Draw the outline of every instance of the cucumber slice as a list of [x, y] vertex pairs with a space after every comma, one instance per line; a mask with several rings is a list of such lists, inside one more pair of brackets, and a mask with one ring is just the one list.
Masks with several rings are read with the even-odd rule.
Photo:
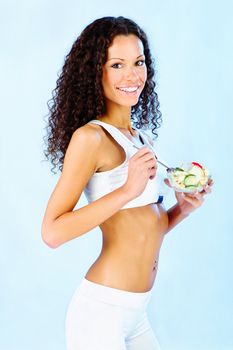
[[184, 179], [184, 183], [185, 187], [191, 186], [195, 186], [199, 183], [199, 179], [195, 176], [197, 175], [191, 174], [187, 174], [189, 175], [186, 175]]
[[197, 188], [198, 187], [193, 185], [189, 185], [185, 187], [185, 189], [192, 190], [196, 190]]

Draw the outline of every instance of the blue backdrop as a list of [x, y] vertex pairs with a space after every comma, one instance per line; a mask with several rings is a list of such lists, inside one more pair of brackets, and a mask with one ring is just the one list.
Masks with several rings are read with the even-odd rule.
[[[98, 255], [101, 247], [101, 234], [98, 228], [54, 250], [49, 248], [42, 242], [40, 234], [42, 220], [47, 202], [59, 176], [50, 172], [51, 165], [43, 161], [44, 116], [48, 113], [46, 104], [54, 88], [58, 73], [73, 42], [85, 26], [95, 19], [107, 15], [121, 15], [132, 18], [147, 32], [153, 54], [157, 62], [158, 91], [164, 120], [155, 148], [170, 165], [177, 165], [184, 161], [199, 161], [209, 168], [215, 182], [213, 193], [206, 198], [204, 205], [166, 235], [160, 254], [160, 264], [149, 309], [149, 317], [163, 350], [218, 350], [233, 349], [233, 314], [232, 291], [233, 284], [232, 263], [233, 226], [231, 217], [232, 173], [232, 84], [233, 72], [232, 17], [233, 5], [231, 1], [204, 0], [128, 1], [107, 2], [102, 0], [86, 2], [69, 0], [65, 1], [24, 0], [1, 3], [1, 100], [1, 241], [0, 250], [1, 272], [0, 304], [0, 350], [65, 350], [64, 326], [66, 309], [77, 284]], [[174, 202], [173, 192], [167, 189], [165, 203], [168, 209]], [[86, 205], [86, 199], [83, 194], [77, 208]]]

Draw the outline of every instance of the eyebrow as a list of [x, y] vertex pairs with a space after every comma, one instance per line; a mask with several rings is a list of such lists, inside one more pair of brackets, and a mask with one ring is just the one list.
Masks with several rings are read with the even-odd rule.
[[[107, 61], [109, 61], [113, 59], [116, 59], [124, 61], [124, 59], [120, 58], [112, 58]], [[142, 56], [144, 56], [144, 54], [139, 55], [136, 59], [137, 59]]]

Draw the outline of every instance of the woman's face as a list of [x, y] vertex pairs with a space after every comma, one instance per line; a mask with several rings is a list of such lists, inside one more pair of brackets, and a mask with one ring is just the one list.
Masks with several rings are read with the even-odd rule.
[[140, 39], [135, 35], [131, 34], [129, 35], [117, 35], [108, 49], [107, 60], [103, 67], [102, 85], [107, 104], [116, 104], [129, 107], [137, 104], [140, 95], [144, 87], [147, 77], [147, 68], [145, 64], [145, 59], [143, 45]]

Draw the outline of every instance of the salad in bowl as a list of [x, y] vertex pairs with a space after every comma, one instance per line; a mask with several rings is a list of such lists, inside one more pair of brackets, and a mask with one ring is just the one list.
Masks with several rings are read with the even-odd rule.
[[167, 168], [167, 177], [171, 186], [178, 192], [192, 193], [196, 191], [200, 192], [203, 190], [203, 186], [207, 184], [211, 176], [210, 177], [209, 171], [200, 164], [196, 162], [192, 162], [175, 168]]

